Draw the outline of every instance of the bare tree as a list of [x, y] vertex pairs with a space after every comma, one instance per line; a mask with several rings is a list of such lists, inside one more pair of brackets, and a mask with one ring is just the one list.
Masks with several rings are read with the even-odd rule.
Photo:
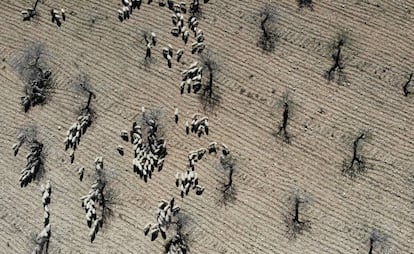
[[364, 173], [366, 170], [366, 165], [365, 158], [361, 155], [358, 153], [360, 149], [360, 142], [366, 138], [366, 137], [365, 133], [362, 133], [354, 140], [353, 145], [353, 155], [351, 160], [349, 164], [345, 159], [343, 166], [342, 173], [351, 177], [352, 178], [357, 176], [357, 174]]
[[278, 131], [277, 129], [276, 135], [282, 135], [283, 137], [284, 143], [285, 141], [288, 145], [291, 141], [291, 135], [288, 133], [287, 128], [290, 115], [290, 107], [291, 103], [288, 98], [288, 94], [286, 94], [283, 99], [283, 108], [282, 121], [280, 125], [278, 127]]
[[222, 185], [218, 190], [220, 191], [219, 204], [226, 206], [227, 204], [235, 201], [236, 199], [237, 192], [233, 182], [233, 176], [236, 169], [236, 161], [232, 154], [228, 153], [227, 152], [225, 156], [224, 153], [220, 158], [220, 160], [218, 166], [218, 170], [222, 172], [226, 175], [227, 181], [222, 183]]
[[404, 84], [403, 88], [404, 96], [406, 96], [407, 97], [410, 93], [411, 95], [411, 91], [408, 90], [408, 87], [413, 78], [414, 72], [412, 72], [409, 77], [408, 81]]
[[24, 90], [25, 96], [21, 97], [21, 102], [26, 113], [32, 105], [33, 106], [46, 103], [53, 84], [51, 73], [47, 64], [47, 53], [45, 44], [41, 43], [30, 43], [23, 51], [22, 55], [17, 60], [14, 65], [17, 72], [24, 83]]
[[343, 48], [347, 46], [350, 42], [349, 36], [348, 32], [343, 30], [339, 32], [336, 36], [336, 37], [330, 46], [332, 53], [333, 64], [330, 69], [326, 72], [326, 77], [328, 81], [330, 81], [334, 80], [336, 75], [334, 74], [337, 74], [337, 79], [339, 84], [343, 84], [342, 83], [345, 79], [345, 74], [343, 70], [344, 70], [345, 66], [343, 60], [344, 59], [343, 54]]
[[277, 32], [277, 27], [276, 27], [279, 17], [278, 11], [276, 7], [269, 4], [265, 4], [264, 8], [260, 14], [260, 28], [262, 33], [260, 37], [258, 42], [258, 46], [268, 53], [274, 51], [276, 42], [278, 40], [279, 36]]
[[287, 227], [287, 235], [289, 239], [295, 239], [299, 234], [303, 234], [304, 231], [309, 231], [311, 227], [311, 223], [310, 220], [302, 219], [300, 218], [301, 212], [300, 212], [303, 207], [308, 203], [307, 199], [302, 196], [299, 192], [300, 191], [296, 191], [293, 196], [289, 197], [290, 210], [285, 219]]
[[153, 62], [154, 60], [152, 57], [152, 48], [156, 46], [157, 42], [156, 38], [155, 33], [150, 31], [151, 30], [141, 30], [140, 35], [141, 39], [141, 43], [142, 43], [145, 45], [146, 51], [144, 59], [144, 65], [145, 67], [149, 67]]
[[[200, 56], [200, 61], [202, 69], [202, 73], [207, 75], [207, 79], [202, 80], [200, 98], [200, 100], [205, 110], [211, 110], [218, 106], [220, 102], [221, 98], [219, 88], [219, 86], [216, 81], [217, 76], [221, 70], [221, 66], [215, 55], [210, 51], [208, 50], [203, 52]], [[195, 87], [195, 93], [197, 90]], [[203, 75], [204, 78], [206, 75]]]
[[299, 8], [305, 8], [303, 7], [310, 8], [312, 11], [313, 9], [313, 1], [311, 0], [297, 0], [297, 1]]
[[369, 238], [369, 249], [368, 254], [373, 254], [375, 249], [375, 253], [387, 253], [387, 252], [389, 249], [389, 244], [388, 237], [384, 234], [377, 230], [373, 230]]
[[40, 0], [36, 0], [33, 7], [31, 8], [26, 9], [28, 10], [22, 11], [23, 18], [23, 21], [29, 21], [33, 18], [38, 15], [37, 6]]
[[168, 240], [164, 246], [165, 247], [164, 252], [166, 254], [182, 253], [184, 254], [190, 251], [189, 244], [189, 237], [188, 228], [190, 221], [190, 219], [187, 214], [180, 212], [182, 213], [178, 213], [175, 219], [171, 224], [170, 230], [173, 231], [173, 237], [172, 237]]

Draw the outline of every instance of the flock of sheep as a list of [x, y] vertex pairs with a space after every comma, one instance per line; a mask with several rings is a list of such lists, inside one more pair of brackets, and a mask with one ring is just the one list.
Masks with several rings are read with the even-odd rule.
[[[43, 144], [35, 140], [30, 143], [30, 152], [26, 156], [27, 163], [25, 168], [20, 172], [21, 174], [20, 179], [19, 177], [20, 185], [23, 187], [30, 183], [31, 181], [35, 179], [37, 175], [42, 169], [43, 163], [42, 158]], [[14, 155], [16, 156], [20, 147], [24, 142], [24, 137], [19, 136], [19, 142], [13, 145]]]
[[144, 235], [148, 235], [148, 232], [151, 238], [151, 241], [153, 241], [158, 237], [159, 233], [160, 233], [163, 239], [166, 239], [166, 233], [170, 226], [173, 221], [173, 217], [177, 215], [180, 211], [180, 207], [176, 206], [175, 205], [175, 201], [173, 197], [169, 202], [164, 200], [161, 201], [158, 206], [157, 215], [157, 219], [156, 217], [157, 222], [156, 224], [152, 226], [149, 222], [144, 228]]
[[43, 219], [44, 223], [44, 227], [41, 231], [36, 237], [35, 240], [35, 245], [36, 243], [34, 250], [33, 249], [32, 254], [38, 254], [47, 253], [48, 245], [49, 243], [49, 239], [51, 235], [50, 214], [49, 207], [50, 202], [51, 188], [50, 181], [47, 181], [45, 185], [41, 184], [42, 197], [42, 201], [44, 209], [44, 217]]
[[[96, 235], [99, 231], [99, 230], [103, 225], [103, 216], [105, 205], [104, 188], [106, 187], [106, 183], [104, 179], [102, 179], [103, 169], [104, 171], [103, 165], [103, 161], [102, 157], [95, 158], [95, 171], [97, 175], [95, 181], [91, 186], [89, 193], [81, 198], [82, 202], [82, 206], [85, 210], [86, 214], [86, 219], [88, 227], [91, 229], [89, 235], [92, 241], [95, 239]], [[98, 215], [96, 207], [98, 205], [101, 211]]]
[[[121, 138], [126, 141], [130, 140], [133, 145], [134, 154], [133, 165], [134, 170], [146, 183], [155, 170], [161, 171], [167, 154], [166, 141], [157, 135], [158, 127], [158, 121], [144, 111], [143, 107], [142, 124], [134, 122], [131, 131], [121, 131]], [[95, 179], [88, 194], [80, 198], [85, 212], [86, 223], [90, 230], [89, 239], [93, 242], [105, 220], [106, 200], [105, 196], [107, 183], [104, 175], [103, 160], [101, 156], [95, 159]], [[187, 13], [186, 2], [177, 3], [169, 1], [159, 1], [160, 6], [168, 5], [169, 9], [173, 11], [172, 22], [174, 26], [171, 30], [172, 36], [180, 36], [186, 45], [192, 31], [194, 34], [195, 41], [191, 46], [193, 54], [202, 52], [205, 48], [203, 31], [198, 28], [199, 22], [193, 14], [188, 20], [188, 31], [184, 23], [184, 14]], [[216, 152], [217, 142], [212, 142], [207, 149], [200, 149], [195, 152], [190, 152], [189, 161], [192, 171], [188, 170], [181, 174], [177, 173], [176, 186], [181, 188], [181, 198], [188, 194], [190, 189], [194, 189], [197, 195], [201, 195], [205, 188], [199, 185], [197, 173], [194, 169], [194, 163], [200, 160], [208, 152]], [[160, 235], [166, 240], [166, 232], [171, 224], [178, 224], [175, 218], [180, 210], [174, 203], [174, 197], [169, 202], [163, 201], [158, 205], [157, 224], [151, 227], [149, 223], [144, 230], [145, 235], [150, 234], [152, 242]], [[31, 152], [26, 156], [27, 164], [21, 173], [20, 182], [24, 187], [33, 180], [41, 169], [43, 164], [42, 157], [43, 144], [33, 139], [30, 143]], [[68, 129], [64, 142], [65, 150], [71, 148], [70, 160], [73, 164], [75, 151], [80, 143], [80, 139], [92, 122], [92, 117], [89, 111], [80, 115], [75, 123]], [[41, 186], [44, 211], [44, 229], [38, 234], [33, 254], [42, 253], [48, 244], [50, 236], [49, 206], [51, 190], [50, 183], [48, 180], [46, 184]], [[30, 85], [30, 93], [22, 98], [22, 103], [27, 109], [33, 102], [29, 94], [40, 94], [34, 98], [45, 98], [44, 87], [51, 77], [51, 71], [42, 71]], [[204, 134], [209, 135], [208, 117], [202, 117], [198, 114], [194, 114], [191, 123], [191, 128], [186, 121], [186, 134], [195, 133], [200, 137]], [[201, 89], [201, 79], [202, 69], [196, 61], [183, 75], [188, 79], [184, 81], [189, 85], [189, 93], [192, 87], [195, 91]], [[184, 253], [188, 252], [188, 246], [181, 234], [177, 232], [170, 240], [167, 253]], [[134, 9], [140, 9], [142, 0], [122, 0], [123, 6], [118, 12], [120, 21], [128, 20]], [[151, 58], [151, 48], [157, 45], [156, 33], [152, 32], [144, 36], [147, 49], [146, 58]], [[66, 19], [65, 10], [58, 11], [53, 8], [50, 12], [53, 22], [60, 26]], [[162, 49], [163, 55], [167, 62], [170, 69], [174, 51], [172, 46], [170, 44]], [[36, 7], [39, 1], [37, 0], [34, 7], [22, 12], [25, 21], [37, 16]], [[19, 142], [13, 146], [15, 157], [26, 138], [18, 137]], [[199, 10], [199, 0], [193, 0], [190, 6], [190, 13]], [[175, 54], [179, 63], [184, 53], [184, 49], [180, 48]], [[85, 169], [83, 166], [78, 172], [82, 182]], [[175, 122], [178, 123], [178, 109], [175, 108]], [[117, 149], [123, 155], [123, 146], [119, 145]]]
[[[161, 171], [163, 167], [165, 156], [167, 155], [166, 142], [164, 139], [157, 137], [158, 127], [158, 122], [150, 113], [146, 113], [143, 107], [142, 123], [142, 127], [136, 122], [133, 123], [132, 129], [130, 132], [130, 137], [134, 152], [133, 167], [134, 172], [138, 174], [145, 182], [152, 177], [152, 173], [156, 170]], [[128, 132], [124, 129], [121, 133], [121, 137], [124, 141], [128, 141]]]
[[66, 134], [66, 137], [64, 141], [65, 146], [65, 150], [66, 150], [70, 148], [74, 149], [72, 150], [70, 155], [71, 163], [73, 163], [74, 157], [74, 150], [76, 150], [78, 144], [79, 144], [81, 136], [85, 133], [87, 128], [91, 125], [91, 115], [90, 113], [86, 113], [86, 114], [79, 116], [77, 120], [69, 129]]
[[202, 87], [202, 82], [201, 84], [202, 76], [202, 71], [203, 69], [199, 64], [197, 60], [190, 65], [188, 69], [182, 71], [182, 80], [180, 84], [180, 90], [181, 94], [183, 94], [185, 90], [185, 86], [187, 85], [187, 93], [191, 93], [192, 88], [194, 93], [197, 93]]

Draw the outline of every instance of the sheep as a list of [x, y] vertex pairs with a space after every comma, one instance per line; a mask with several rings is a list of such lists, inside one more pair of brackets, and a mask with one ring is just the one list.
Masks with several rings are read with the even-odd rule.
[[192, 87], [191, 83], [191, 79], [188, 79], [186, 82], [188, 86], [187, 87], [187, 92], [190, 93], [191, 93], [191, 89]]
[[62, 20], [65, 21], [66, 19], [65, 10], [62, 8], [61, 10]]
[[227, 145], [223, 143], [222, 144], [222, 148], [223, 148], [222, 152], [224, 156], [227, 156], [230, 152], [230, 151]]
[[180, 2], [180, 5], [179, 3], [181, 11], [184, 13], [186, 13], [186, 3], [184, 2]]
[[121, 130], [121, 134], [120, 135], [123, 140], [127, 142], [128, 142], [128, 132], [125, 130]]
[[182, 95], [184, 93], [185, 87], [186, 82], [184, 81], [183, 80], [180, 84], [180, 94]]
[[156, 36], [155, 32], [151, 32], [151, 40], [153, 45], [156, 46]]
[[166, 207], [168, 204], [169, 203], [165, 200], [163, 200], [159, 203], [158, 208], [161, 210], [165, 209], [163, 208]]
[[188, 121], [186, 121], [185, 125], [186, 131], [187, 136], [189, 133], [189, 126]]
[[167, 0], [167, 4], [169, 9], [172, 10], [173, 10], [174, 2], [173, 0]]
[[177, 54], [177, 62], [180, 62], [180, 60], [184, 53], [184, 50], [183, 49], [179, 49], [176, 54]]
[[70, 153], [70, 163], [72, 164], [74, 161], [74, 151], [73, 149]]
[[171, 62], [171, 55], [167, 55], [167, 64], [170, 69], [172, 67]]
[[179, 119], [178, 115], [179, 111], [177, 107], [175, 110], [175, 114], [174, 112], [175, 116], [175, 123], [177, 124]]
[[78, 171], [80, 181], [84, 180], [83, 179], [84, 173], [84, 169], [85, 171], [84, 167], [81, 167]]
[[214, 153], [216, 154], [217, 152], [217, 142], [211, 142], [208, 147], [208, 152], [209, 154]]
[[195, 193], [196, 191], [196, 195], [202, 195], [202, 194], [204, 191], [204, 187], [202, 187], [198, 185], [196, 187]]
[[143, 232], [144, 230], [144, 234], [146, 237], [149, 232], [151, 227], [151, 223], [149, 223], [144, 227]]
[[145, 59], [150, 58], [151, 58], [151, 43], [148, 43], [146, 47], [146, 54]]
[[156, 239], [158, 236], [159, 230], [158, 228], [154, 228], [153, 230], [152, 228], [151, 235], [151, 241], [157, 240]]
[[124, 154], [124, 147], [122, 145], [118, 145], [117, 148], [117, 150], [122, 157]]
[[118, 13], [118, 18], [120, 22], [123, 22], [124, 18], [124, 14], [123, 11], [118, 9], [117, 11]]
[[176, 182], [174, 183], [176, 183], [176, 187], [179, 187], [180, 178], [180, 174], [181, 173], [177, 172], [175, 178], [176, 178]]
[[180, 34], [180, 28], [178, 27], [173, 27], [171, 30], [171, 34], [176, 37], [178, 37]]
[[187, 44], [189, 36], [190, 35], [188, 31], [185, 31], [182, 36], [182, 38], [185, 44]]
[[171, 44], [169, 44], [167, 45], [168, 49], [168, 53], [172, 58], [173, 56], [173, 48]]
[[124, 5], [125, 6], [129, 6], [129, 0], [124, 0], [122, 1]]
[[197, 42], [203, 42], [204, 41], [204, 37], [203, 34], [199, 34], [201, 35], [197, 35], [195, 39], [196, 39]]
[[162, 50], [163, 55], [166, 60], [167, 58], [167, 57], [169, 54], [169, 49], [166, 47], [165, 46]]

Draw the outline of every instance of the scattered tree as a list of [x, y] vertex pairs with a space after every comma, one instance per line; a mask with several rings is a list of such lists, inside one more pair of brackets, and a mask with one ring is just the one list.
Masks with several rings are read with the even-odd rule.
[[331, 68], [326, 72], [326, 77], [328, 81], [331, 81], [335, 79], [335, 74], [337, 74], [338, 78], [338, 83], [341, 84], [345, 79], [345, 75], [343, 71], [345, 66], [344, 67], [343, 56], [343, 48], [347, 46], [348, 46], [350, 39], [349, 40], [349, 35], [347, 31], [342, 31], [337, 34], [335, 39], [331, 45], [330, 46], [332, 54], [333, 64]]
[[38, 13], [36, 9], [37, 9], [37, 6], [40, 0], [36, 0], [33, 7], [31, 8], [26, 9], [28, 10], [22, 11], [23, 19], [23, 21], [29, 21], [33, 18], [38, 15]]
[[15, 64], [15, 68], [24, 83], [24, 90], [25, 96], [21, 97], [21, 102], [24, 108], [26, 113], [32, 105], [33, 106], [46, 103], [52, 87], [53, 83], [50, 71], [47, 64], [47, 53], [45, 44], [41, 43], [30, 43], [24, 50], [20, 58], [18, 58]]
[[277, 30], [276, 24], [277, 24], [279, 18], [279, 14], [277, 8], [267, 3], [264, 8], [260, 14], [260, 28], [262, 33], [260, 37], [258, 42], [258, 46], [268, 53], [274, 51], [276, 42], [279, 37]]
[[311, 223], [310, 220], [305, 220], [300, 218], [301, 213], [300, 212], [303, 207], [308, 203], [307, 199], [304, 198], [303, 195], [299, 194], [299, 191], [296, 191], [293, 196], [289, 197], [289, 201], [291, 208], [290, 212], [288, 214], [285, 219], [286, 220], [287, 228], [287, 235], [289, 239], [295, 239], [299, 234], [303, 234], [304, 231], [309, 231], [311, 227]]
[[156, 35], [154, 32], [150, 32], [149, 30], [142, 30], [140, 34], [142, 43], [145, 44], [146, 51], [144, 59], [144, 65], [145, 67], [149, 67], [152, 62], [153, 64], [152, 52], [152, 48], [156, 46], [157, 42]]
[[165, 246], [165, 254], [183, 253], [184, 254], [190, 251], [189, 244], [189, 233], [185, 233], [189, 230], [187, 228], [189, 225], [189, 218], [186, 214], [182, 213], [178, 213], [175, 220], [170, 224], [172, 225], [171, 229], [173, 232], [173, 237], [170, 238], [164, 246]]
[[283, 112], [282, 117], [283, 115], [282, 121], [278, 128], [278, 130], [276, 133], [276, 135], [283, 135], [283, 141], [289, 144], [290, 143], [290, 139], [291, 137], [287, 130], [288, 123], [290, 115], [290, 102], [288, 99], [288, 95], [286, 95], [283, 100]]
[[343, 166], [342, 173], [351, 177], [352, 178], [357, 176], [357, 174], [363, 173], [366, 171], [366, 167], [365, 158], [361, 155], [358, 154], [360, 147], [360, 142], [366, 138], [366, 135], [363, 133], [360, 135], [354, 140], [353, 145], [353, 155], [351, 160], [349, 164], [348, 164], [346, 160], [344, 161]]
[[237, 192], [233, 182], [233, 176], [236, 169], [236, 161], [232, 154], [228, 153], [223, 150], [223, 154], [220, 158], [220, 160], [218, 166], [218, 170], [224, 173], [227, 177], [227, 181], [222, 183], [220, 189], [219, 187], [220, 195], [219, 202], [220, 204], [225, 206], [229, 203], [234, 202], [236, 199]]
[[[202, 80], [200, 98], [200, 100], [205, 110], [209, 109], [211, 110], [220, 103], [221, 98], [220, 94], [219, 87], [216, 81], [217, 76], [221, 70], [221, 66], [215, 55], [210, 51], [208, 50], [203, 52], [200, 56], [200, 61], [202, 69], [202, 73], [206, 73], [208, 75], [203, 75], [203, 77], [207, 76], [207, 80]], [[196, 88], [194, 92], [199, 92]]]
[[312, 11], [313, 9], [313, 1], [311, 0], [297, 0], [297, 1], [299, 8], [303, 8], [306, 7], [311, 9]]
[[412, 80], [414, 73], [414, 72], [412, 72], [409, 77], [408, 81], [404, 84], [403, 88], [404, 96], [406, 96], [407, 97], [410, 93], [411, 95], [411, 91], [408, 90], [408, 87], [410, 83]]
[[389, 248], [389, 244], [388, 237], [377, 230], [373, 230], [369, 238], [369, 250], [368, 254], [373, 254], [375, 249], [376, 252], [374, 253], [386, 253], [386, 252]]

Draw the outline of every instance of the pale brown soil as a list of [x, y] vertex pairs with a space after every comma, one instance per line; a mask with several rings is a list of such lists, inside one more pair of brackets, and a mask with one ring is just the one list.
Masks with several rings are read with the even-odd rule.
[[[216, 53], [222, 64], [222, 71], [218, 79], [223, 99], [221, 106], [210, 116], [210, 135], [199, 138], [185, 135], [184, 122], [194, 113], [202, 110], [195, 95], [179, 95], [180, 72], [197, 57], [190, 53], [191, 38], [181, 65], [173, 61], [173, 68], [168, 69], [160, 50], [169, 43], [177, 49], [185, 44], [169, 33], [171, 26], [170, 10], [145, 3], [124, 24], [118, 21], [116, 11], [121, 1], [42, 1], [38, 21], [22, 22], [20, 11], [29, 6], [31, 1], [2, 0], [0, 10], [0, 81], [3, 98], [0, 102], [0, 190], [0, 253], [27, 253], [31, 250], [30, 235], [40, 232], [42, 224], [42, 210], [40, 183], [32, 183], [23, 189], [19, 187], [19, 172], [25, 165], [26, 147], [14, 158], [11, 147], [16, 141], [17, 131], [25, 124], [36, 122], [48, 153], [45, 179], [52, 181], [51, 212], [52, 234], [49, 253], [162, 253], [164, 241], [160, 238], [153, 242], [141, 232], [145, 224], [155, 220], [156, 206], [160, 200], [176, 197], [177, 203], [192, 219], [190, 235], [192, 253], [368, 253], [370, 232], [375, 228], [388, 235], [392, 253], [414, 253], [414, 183], [409, 179], [414, 170], [414, 95], [403, 97], [402, 86], [414, 68], [414, 1], [384, 1], [362, 0], [340, 1], [316, 1], [314, 10], [299, 10], [294, 0], [277, 1], [281, 16], [279, 26], [280, 39], [273, 54], [265, 54], [255, 45], [260, 34], [258, 15], [265, 1], [211, 1], [203, 6], [203, 18], [199, 21], [209, 49]], [[141, 106], [148, 108], [160, 107], [164, 110], [168, 153], [163, 171], [155, 173], [147, 185], [132, 172], [132, 147], [122, 142], [119, 136], [120, 129], [129, 129], [133, 118], [141, 110]], [[219, 184], [223, 176], [214, 168], [219, 157], [209, 156], [197, 166], [200, 182], [207, 189], [201, 197], [191, 194], [182, 201], [174, 183], [175, 172], [185, 170], [187, 152], [207, 145], [211, 141], [226, 142], [238, 160], [238, 170], [233, 179], [238, 192], [236, 202], [225, 207], [217, 205]], [[43, 107], [37, 106], [25, 114], [20, 104], [23, 84], [10, 64], [29, 41], [45, 42], [50, 52], [50, 65], [57, 84], [49, 103]], [[83, 209], [79, 198], [89, 191], [94, 158], [103, 155], [105, 166], [114, 171], [113, 188], [119, 193], [113, 220], [97, 236], [95, 242], [90, 243]], [[94, 103], [98, 117], [81, 141], [72, 166], [63, 144], [66, 131], [76, 119], [80, 98], [72, 89], [71, 80], [82, 71], [88, 74], [98, 94]], [[296, 187], [305, 192], [310, 201], [302, 216], [312, 222], [312, 229], [292, 241], [287, 239], [284, 218], [289, 209], [287, 200]], [[327, 82], [323, 74], [332, 65], [328, 46], [339, 29], [349, 29], [352, 45], [344, 50], [347, 80], [343, 86]], [[368, 171], [354, 180], [341, 175], [342, 161], [351, 157], [353, 139], [364, 130], [369, 135], [360, 152], [367, 158]], [[293, 137], [289, 145], [273, 135], [282, 118], [282, 96], [288, 92], [292, 105], [292, 113], [288, 128]], [[153, 54], [156, 61], [148, 70], [142, 64], [146, 46], [140, 42], [139, 31], [151, 29], [158, 34], [158, 43]], [[49, 20], [49, 9], [66, 8], [67, 20], [60, 29]], [[83, 182], [78, 181], [77, 169], [85, 165], [87, 174]], [[179, 125], [173, 123], [174, 106], [181, 111]], [[126, 155], [121, 158], [115, 149], [118, 144], [125, 145]]]

